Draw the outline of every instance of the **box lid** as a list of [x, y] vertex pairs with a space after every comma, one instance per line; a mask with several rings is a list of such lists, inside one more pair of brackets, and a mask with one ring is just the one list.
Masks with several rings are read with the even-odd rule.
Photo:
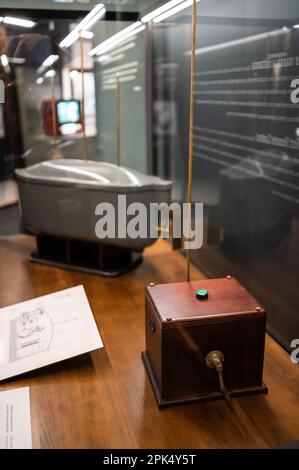
[[[240, 317], [245, 318], [249, 316], [265, 316], [266, 311], [258, 301], [234, 278], [230, 277], [226, 278], [212, 279], [189, 282], [155, 285], [147, 287], [147, 292], [156, 310], [162, 321], [170, 324], [174, 321], [183, 321], [198, 320], [213, 321], [227, 318], [236, 319]], [[208, 290], [208, 298], [198, 299], [196, 295], [198, 290]]]

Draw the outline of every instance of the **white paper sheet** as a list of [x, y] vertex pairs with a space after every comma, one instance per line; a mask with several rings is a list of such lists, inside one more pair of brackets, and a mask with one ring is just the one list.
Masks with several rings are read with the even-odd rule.
[[83, 286], [76, 287], [0, 309], [0, 381], [26, 372], [101, 348], [103, 344], [85, 293]]
[[31, 449], [32, 447], [31, 425], [30, 410], [29, 388], [21, 388], [17, 389], [0, 392], [0, 449]]

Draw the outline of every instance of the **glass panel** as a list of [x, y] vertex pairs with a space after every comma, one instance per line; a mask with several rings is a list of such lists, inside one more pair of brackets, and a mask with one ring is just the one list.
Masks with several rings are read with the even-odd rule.
[[[143, 30], [137, 34], [124, 39], [106, 53], [96, 57], [94, 65], [96, 89], [96, 107], [98, 124], [97, 145], [102, 160], [113, 163], [117, 162], [116, 152], [117, 116], [117, 92], [116, 88], [117, 78], [119, 79], [120, 145], [120, 157], [121, 165], [144, 172], [147, 170], [146, 148], [146, 105], [145, 66], [145, 36]], [[133, 23], [106, 21], [104, 26], [97, 28], [95, 35], [95, 44], [109, 40], [112, 36], [129, 27]]]
[[[120, 77], [120, 114], [121, 164], [144, 172], [147, 167], [146, 151], [145, 68], [144, 31], [130, 38], [109, 51], [109, 55], [91, 57], [91, 49], [133, 23], [121, 21], [98, 21], [83, 41], [83, 65], [81, 61], [80, 39], [65, 47], [60, 47], [62, 41], [75, 27], [78, 22], [67, 17], [63, 19], [64, 10], [59, 19], [35, 19], [35, 25], [29, 28], [18, 25], [0, 24], [1, 77], [5, 82], [6, 98], [5, 103], [0, 109], [0, 179], [13, 176], [14, 168], [21, 166], [28, 166], [48, 159], [65, 158], [85, 158], [86, 154], [89, 159], [108, 161], [114, 163], [116, 159], [116, 74]], [[84, 69], [85, 97], [84, 115], [87, 143], [85, 147], [82, 137], [82, 65]], [[30, 18], [30, 10], [26, 17]], [[54, 112], [55, 120], [51, 119]], [[49, 11], [49, 18], [53, 15]]]
[[[194, 200], [205, 203], [205, 246], [193, 255], [193, 260], [207, 273], [213, 276], [234, 275], [250, 289], [268, 308], [268, 330], [288, 349], [293, 339], [299, 337], [298, 296], [298, 273], [299, 185], [298, 180], [299, 116], [298, 112], [299, 60], [297, 49], [299, 37], [299, 3], [294, 0], [278, 1], [216, 0], [212, 2], [199, 2], [199, 8], [197, 48], [195, 154], [194, 169]], [[181, 12], [154, 26], [154, 134], [156, 166], [158, 174], [173, 178], [175, 185], [175, 199], [182, 200], [186, 199], [190, 62], [190, 39], [191, 8]]]

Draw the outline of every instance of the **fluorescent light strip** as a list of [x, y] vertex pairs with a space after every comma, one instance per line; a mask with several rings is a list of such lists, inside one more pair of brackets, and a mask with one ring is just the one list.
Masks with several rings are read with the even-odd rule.
[[2, 56], [1, 54], [0, 60], [1, 58], [1, 63], [4, 68], [8, 67], [9, 65], [8, 57], [4, 54]]
[[[123, 46], [122, 45], [108, 54], [99, 55], [97, 59], [98, 62], [104, 61], [119, 55], [119, 54], [124, 52], [130, 49], [134, 48], [136, 43], [133, 41], [134, 42], [129, 42]], [[131, 39], [127, 40], [130, 41], [130, 40]]]
[[50, 55], [47, 59], [46, 58], [42, 64], [44, 67], [49, 67], [56, 62], [59, 58], [59, 56], [57, 55]]
[[120, 31], [101, 43], [91, 51], [90, 50], [90, 55], [92, 55], [97, 54], [99, 49], [103, 48], [107, 45], [119, 38], [124, 36], [128, 33], [142, 25], [143, 24], [139, 21], [136, 22]]
[[120, 47], [113, 51], [110, 55], [113, 57], [113, 56], [126, 51], [135, 47], [135, 42], [131, 42], [126, 45]]
[[85, 39], [92, 39], [94, 36], [93, 32], [89, 31], [86, 30], [85, 32], [85, 30], [81, 32], [81, 36]]
[[[120, 79], [122, 77], [123, 77], [127, 75], [136, 75], [138, 72], [138, 68], [134, 68], [136, 69], [129, 69], [118, 74]], [[115, 74], [109, 74], [111, 75], [106, 75], [102, 77], [102, 83], [106, 83], [108, 81], [115, 80]]]
[[[127, 40], [133, 36], [137, 35], [137, 34], [145, 29], [145, 25], [143, 25], [138, 28], [132, 31], [125, 36], [123, 37], [121, 37], [102, 48], [98, 50], [97, 54], [99, 55], [107, 52], [114, 48], [119, 44], [123, 43], [126, 39]], [[90, 54], [93, 55], [95, 54]]]
[[24, 64], [26, 61], [26, 59], [24, 58], [19, 58], [9, 57], [8, 59], [10, 63], [20, 64]]
[[120, 81], [123, 82], [129, 81], [136, 80], [136, 75], [132, 75], [130, 76], [120, 77]]
[[97, 4], [83, 19], [76, 27], [77, 31], [80, 32], [80, 31], [88, 29], [90, 24], [93, 23], [94, 18], [99, 16], [99, 14], [103, 14], [102, 10], [105, 9], [103, 4]]
[[[97, 61], [98, 62], [99, 62], [106, 66], [107, 65], [111, 63], [116, 62], [121, 60], [126, 56], [123, 54], [117, 54], [119, 55], [110, 56], [106, 56], [106, 59], [104, 55], [98, 58]], [[104, 56], [104, 60], [103, 58]]]
[[54, 69], [53, 71], [52, 69], [48, 71], [47, 71], [45, 75], [45, 77], [50, 78], [51, 78], [55, 77], [56, 73]]
[[[268, 32], [257, 34], [258, 35], [248, 36], [243, 38], [230, 41], [224, 43], [216, 44], [211, 46], [207, 46], [196, 50], [197, 55], [215, 51], [231, 47], [256, 41], [263, 39], [266, 39], [272, 36], [274, 36], [274, 37], [278, 35], [284, 34], [288, 31], [287, 30], [283, 28], [282, 28], [278, 30], [273, 30]], [[188, 55], [192, 54], [188, 51]]]
[[134, 31], [138, 31], [140, 27], [144, 27], [140, 21], [138, 21], [127, 27], [122, 30], [101, 43], [88, 53], [92, 56], [98, 54], [104, 50], [112, 44], [117, 44], [126, 38], [130, 37], [129, 33], [133, 32]]
[[69, 35], [65, 37], [63, 41], [60, 42], [59, 46], [62, 48], [67, 48], [69, 47], [75, 42], [79, 39], [79, 33], [72, 31]]
[[149, 13], [140, 19], [144, 23], [146, 23], [152, 20], [156, 17], [160, 15], [174, 7], [183, 2], [183, 0], [171, 0], [165, 4]]
[[299, 29], [299, 24], [296, 24], [292, 26], [294, 27], [292, 28]]
[[73, 78], [77, 78], [80, 74], [78, 70], [73, 70], [70, 72], [70, 76]]
[[103, 71], [102, 71], [101, 75], [113, 73], [116, 73], [124, 69], [132, 68], [134, 67], [138, 67], [139, 63], [138, 61], [135, 61], [114, 67], [110, 67], [110, 68]]
[[52, 66], [59, 58], [59, 56], [57, 55], [51, 55], [47, 57], [39, 68], [38, 67], [37, 74], [41, 74], [45, 69]]
[[[120, 77], [124, 75], [130, 75], [135, 74], [138, 72], [139, 68], [137, 67], [138, 68], [134, 67], [136, 68], [132, 68], [117, 72], [117, 75]], [[108, 78], [115, 78], [116, 74], [111, 72], [112, 73], [106, 74], [101, 74], [102, 79], [104, 80]]]
[[85, 26], [81, 28], [81, 31], [87, 31], [93, 27], [95, 23], [101, 19], [105, 15], [106, 11], [105, 7], [104, 9], [103, 7], [102, 10], [97, 13]]
[[75, 42], [79, 39], [80, 33], [89, 29], [99, 20], [106, 14], [106, 10], [103, 4], [99, 4], [94, 7], [78, 25], [62, 40], [59, 45], [62, 48], [67, 48], [71, 46]]
[[33, 21], [20, 18], [10, 17], [11, 16], [7, 16], [3, 18], [2, 16], [0, 19], [0, 21], [4, 22], [5, 24], [17, 26], [28, 28], [31, 28], [37, 24]]
[[[120, 81], [123, 82], [127, 82], [134, 81], [136, 80], [136, 76], [134, 75], [130, 76], [124, 77], [120, 77]], [[115, 89], [116, 87], [116, 80], [114, 80], [114, 84], [108, 84], [108, 83], [103, 85], [101, 89], [104, 90]]]
[[[188, 7], [192, 6], [193, 2], [193, 0], [187, 0], [177, 6], [176, 7], [166, 11], [166, 12], [160, 15], [153, 18], [153, 22], [156, 23], [158, 23], [164, 20], [169, 17], [174, 15], [179, 12], [187, 8]], [[196, 4], [197, 3], [201, 0], [196, 0]]]
[[94, 59], [98, 62], [103, 62], [109, 59], [110, 59], [111, 56], [106, 54], [104, 54], [100, 56], [96, 59]]
[[[117, 53], [116, 51], [121, 47], [123, 47], [127, 45], [129, 43], [133, 41], [134, 45], [135, 43], [136, 35], [135, 31], [133, 37], [131, 35], [121, 38], [121, 42], [119, 44], [118, 40], [115, 44], [115, 46], [113, 42], [113, 47], [109, 47], [108, 50], [109, 50], [109, 54], [116, 53]], [[103, 54], [100, 51], [97, 55], [99, 56]]]
[[97, 46], [88, 53], [92, 56], [104, 54], [115, 47], [126, 39], [136, 34], [145, 29], [144, 23], [154, 20], [154, 22], [158, 22], [186, 8], [193, 4], [193, 0], [184, 1], [182, 0], [172, 0], [144, 16], [141, 20], [133, 24], [119, 32]]

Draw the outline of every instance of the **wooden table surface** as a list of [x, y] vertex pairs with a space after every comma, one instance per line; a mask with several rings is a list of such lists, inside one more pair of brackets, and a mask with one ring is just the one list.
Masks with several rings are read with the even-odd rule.
[[[158, 410], [140, 355], [144, 347], [144, 285], [150, 282], [161, 283], [181, 281], [185, 279], [185, 259], [177, 252], [173, 253], [166, 242], [161, 241], [146, 251], [144, 263], [135, 271], [120, 278], [109, 279], [28, 263], [27, 258], [35, 241], [30, 236], [0, 238], [0, 308], [5, 306], [80, 284], [84, 285], [88, 297], [105, 345], [104, 349], [23, 376], [0, 385], [0, 390], [30, 385], [33, 441], [34, 448], [268, 448], [299, 439], [299, 367], [290, 362], [290, 357], [271, 338], [267, 338], [264, 379], [269, 388], [269, 394], [235, 399], [230, 407], [221, 401]], [[204, 277], [193, 268], [193, 279]]]

